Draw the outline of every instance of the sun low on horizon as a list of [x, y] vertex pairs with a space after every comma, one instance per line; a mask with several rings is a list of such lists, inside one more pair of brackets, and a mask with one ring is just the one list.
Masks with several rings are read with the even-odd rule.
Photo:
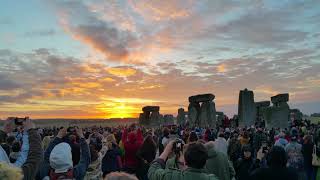
[[81, 119], [92, 118], [138, 118], [144, 106], [160, 106], [160, 114], [176, 114], [181, 106], [188, 112], [188, 97], [197, 94], [211, 93], [215, 95], [216, 108], [230, 116], [237, 113], [239, 91], [247, 88], [254, 91], [256, 101], [270, 100], [271, 96], [281, 93], [290, 93], [290, 107], [300, 109], [304, 114], [319, 113], [320, 97], [320, 0], [299, 1], [251, 0], [238, 1], [234, 0], [166, 0], [112, 0], [108, 1], [98, 0], [31, 0], [27, 1], [3, 0], [0, 4], [0, 120], [12, 116], [29, 116], [34, 119], [49, 118], [77, 118]]

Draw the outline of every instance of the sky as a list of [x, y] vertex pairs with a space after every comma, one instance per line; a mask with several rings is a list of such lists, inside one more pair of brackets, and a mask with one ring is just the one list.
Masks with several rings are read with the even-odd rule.
[[281, 93], [290, 93], [290, 108], [300, 108], [304, 114], [320, 112], [320, 1], [316, 0], [231, 0], [74, 0], [1, 0], [0, 5], [0, 118], [11, 116], [29, 116], [33, 118], [114, 118], [137, 117], [144, 105], [159, 105], [161, 114], [177, 114], [177, 109], [181, 107], [188, 108], [188, 96], [197, 94], [210, 93], [215, 95], [216, 108], [230, 116], [237, 113], [239, 90], [247, 88], [254, 91], [256, 101], [270, 100], [271, 96]]

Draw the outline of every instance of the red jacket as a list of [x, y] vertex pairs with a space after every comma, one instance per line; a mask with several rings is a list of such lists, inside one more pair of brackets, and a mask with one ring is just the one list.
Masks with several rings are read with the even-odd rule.
[[124, 164], [126, 167], [135, 168], [138, 166], [138, 161], [136, 157], [137, 152], [141, 146], [143, 142], [143, 137], [142, 133], [140, 129], [137, 130], [137, 133], [131, 132], [128, 135], [127, 129], [125, 129], [122, 135], [122, 141], [124, 146], [125, 152]]

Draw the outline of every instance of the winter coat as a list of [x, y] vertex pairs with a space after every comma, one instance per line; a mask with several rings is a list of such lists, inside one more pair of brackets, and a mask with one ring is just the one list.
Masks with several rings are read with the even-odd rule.
[[295, 171], [291, 169], [278, 167], [273, 167], [275, 168], [269, 167], [271, 168], [262, 168], [258, 169], [252, 173], [251, 180], [298, 180], [298, 176]]
[[120, 165], [119, 161], [121, 157], [120, 151], [118, 147], [114, 147], [116, 148], [109, 149], [106, 153], [102, 160], [102, 171], [105, 175], [106, 174], [117, 171], [121, 171], [121, 163]]
[[241, 153], [241, 145], [238, 139], [232, 139], [234, 138], [230, 139], [229, 143], [228, 144], [228, 155], [230, 159], [230, 160], [234, 162], [235, 161], [240, 157]]
[[312, 143], [310, 144], [303, 144], [302, 147], [302, 152], [304, 159], [304, 164], [305, 168], [312, 168], [312, 157], [313, 149], [313, 145]]
[[127, 130], [125, 129], [122, 135], [122, 142], [124, 146], [125, 152], [125, 161], [124, 165], [127, 167], [132, 168], [136, 168], [138, 165], [138, 161], [136, 157], [136, 155], [143, 142], [143, 136], [141, 131], [139, 128], [136, 134], [132, 132], [128, 134]]
[[261, 131], [257, 131], [254, 135], [253, 138], [254, 136], [253, 141], [253, 146], [254, 150], [258, 151], [260, 148], [262, 144], [262, 142], [267, 142], [267, 137], [265, 133]]
[[218, 178], [220, 180], [231, 180], [235, 175], [235, 171], [232, 164], [228, 159], [227, 155], [224, 154], [224, 153], [216, 151], [214, 148], [215, 147], [213, 147], [208, 150], [208, 159], [207, 161], [204, 169], [205, 169], [207, 173], [211, 174], [215, 174]]
[[245, 180], [249, 179], [251, 173], [256, 169], [260, 167], [260, 161], [258, 160], [254, 160], [251, 158], [247, 159], [238, 159], [234, 166], [235, 167], [236, 175], [236, 179], [239, 180]]
[[165, 162], [161, 159], [156, 159], [151, 165], [148, 172], [148, 178], [151, 180], [218, 180], [218, 178], [213, 174], [206, 174], [204, 170], [192, 168], [188, 168], [184, 170], [174, 169], [164, 169], [165, 167]]
[[224, 153], [226, 155], [227, 155], [228, 147], [227, 140], [226, 142], [225, 138], [221, 137], [218, 137], [214, 142], [214, 147], [216, 150], [217, 151]]

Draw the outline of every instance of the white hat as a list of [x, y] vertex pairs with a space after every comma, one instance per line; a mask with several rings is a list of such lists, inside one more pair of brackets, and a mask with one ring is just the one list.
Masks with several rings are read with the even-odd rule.
[[56, 173], [61, 173], [66, 172], [73, 167], [73, 163], [72, 158], [71, 148], [69, 144], [63, 142], [55, 146], [52, 151], [50, 155], [50, 160], [49, 158], [51, 168], [53, 168], [54, 169]]

